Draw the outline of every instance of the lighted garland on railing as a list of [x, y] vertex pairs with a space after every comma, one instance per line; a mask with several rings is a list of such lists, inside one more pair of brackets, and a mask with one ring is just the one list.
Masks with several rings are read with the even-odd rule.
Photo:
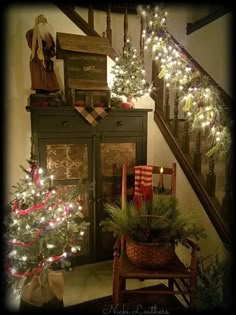
[[211, 148], [207, 153], [208, 157], [213, 156], [216, 158], [225, 159], [231, 147], [231, 137], [229, 129], [231, 122], [225, 111], [225, 106], [219, 91], [209, 80], [207, 76], [200, 73], [193, 63], [182, 52], [181, 47], [174, 42], [167, 30], [166, 23], [167, 11], [157, 7], [146, 6], [145, 8], [140, 5], [137, 9], [138, 14], [142, 16], [144, 23], [143, 37], [145, 41], [145, 51], [151, 45], [151, 58], [160, 64], [160, 70], [158, 77], [164, 79], [167, 87], [178, 91], [179, 103], [186, 114], [187, 119], [191, 122], [191, 126], [192, 130], [203, 128], [205, 132], [209, 133], [211, 144]]

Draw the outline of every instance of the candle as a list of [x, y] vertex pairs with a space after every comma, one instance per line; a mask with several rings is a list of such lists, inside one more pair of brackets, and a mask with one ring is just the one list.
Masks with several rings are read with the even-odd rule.
[[161, 167], [160, 170], [160, 186], [163, 187], [163, 167]]
[[164, 191], [163, 176], [163, 167], [160, 167], [160, 176], [158, 188], [159, 188], [159, 192], [160, 192]]

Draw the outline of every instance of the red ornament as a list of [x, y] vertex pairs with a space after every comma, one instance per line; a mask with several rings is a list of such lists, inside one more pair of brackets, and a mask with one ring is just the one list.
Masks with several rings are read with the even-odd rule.
[[121, 107], [125, 109], [133, 109], [134, 108], [134, 104], [131, 102], [125, 102], [121, 104]]

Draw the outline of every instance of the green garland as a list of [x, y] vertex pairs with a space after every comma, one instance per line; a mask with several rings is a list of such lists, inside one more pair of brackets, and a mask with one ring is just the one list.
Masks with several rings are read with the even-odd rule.
[[231, 136], [230, 132], [232, 125], [232, 120], [227, 110], [219, 90], [206, 76], [201, 74], [187, 57], [182, 52], [181, 47], [174, 42], [167, 30], [166, 23], [167, 12], [157, 7], [152, 8], [148, 6], [144, 9], [140, 6], [137, 13], [142, 17], [146, 26], [142, 35], [145, 40], [145, 50], [151, 45], [151, 58], [160, 64], [160, 70], [158, 77], [164, 79], [167, 87], [174, 90], [178, 93], [179, 102], [191, 125], [192, 130], [200, 129], [204, 128], [204, 133], [208, 132], [211, 142], [211, 149], [205, 154], [209, 157], [212, 156], [216, 159], [225, 159], [231, 149]]
[[[180, 243], [188, 248], [187, 238], [193, 238], [197, 240], [207, 237], [204, 229], [196, 223], [196, 218], [195, 218], [189, 214], [183, 213], [182, 209], [177, 207], [178, 203], [177, 199], [173, 196], [154, 194], [153, 198], [151, 202], [144, 202], [138, 212], [134, 203], [130, 202], [126, 204], [125, 208], [121, 208], [119, 204], [111, 203], [106, 203], [104, 208], [108, 215], [108, 217], [100, 223], [103, 231], [113, 232], [115, 236], [120, 236], [124, 235], [135, 241], [146, 243], [157, 243], [165, 245], [172, 243]], [[153, 217], [146, 216], [151, 214]]]
[[196, 306], [198, 311], [205, 311], [209, 310], [226, 311], [232, 306], [232, 289], [231, 285], [232, 273], [232, 258], [230, 253], [227, 253], [223, 259], [216, 248], [216, 250], [211, 254], [207, 256], [200, 256], [198, 259], [198, 278], [196, 296]]

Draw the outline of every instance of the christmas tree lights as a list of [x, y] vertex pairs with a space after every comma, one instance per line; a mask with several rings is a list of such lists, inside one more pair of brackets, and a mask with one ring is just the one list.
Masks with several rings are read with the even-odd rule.
[[6, 263], [6, 273], [8, 277], [9, 284], [15, 288], [20, 288], [19, 281], [26, 280], [26, 283], [32, 279], [32, 276], [52, 267], [52, 262], [64, 262], [68, 258], [81, 250], [83, 239], [89, 223], [85, 221], [82, 211], [83, 207], [78, 196], [87, 192], [88, 188], [88, 184], [80, 181], [78, 185], [64, 194], [60, 192], [58, 188], [53, 185], [53, 176], [44, 176], [42, 169], [38, 167], [35, 160], [32, 159], [28, 162], [30, 166], [28, 170], [21, 166], [25, 175], [14, 187], [14, 198], [8, 205], [5, 215]]
[[127, 98], [127, 102], [132, 102], [132, 98], [137, 99], [145, 94], [149, 94], [151, 91], [151, 85], [149, 88], [145, 78], [145, 71], [140, 57], [137, 52], [136, 48], [134, 48], [130, 40], [131, 39], [127, 39], [126, 46], [121, 57], [116, 57], [116, 64], [112, 67], [111, 72], [113, 75], [112, 93], [117, 97], [121, 97], [125, 96]]

